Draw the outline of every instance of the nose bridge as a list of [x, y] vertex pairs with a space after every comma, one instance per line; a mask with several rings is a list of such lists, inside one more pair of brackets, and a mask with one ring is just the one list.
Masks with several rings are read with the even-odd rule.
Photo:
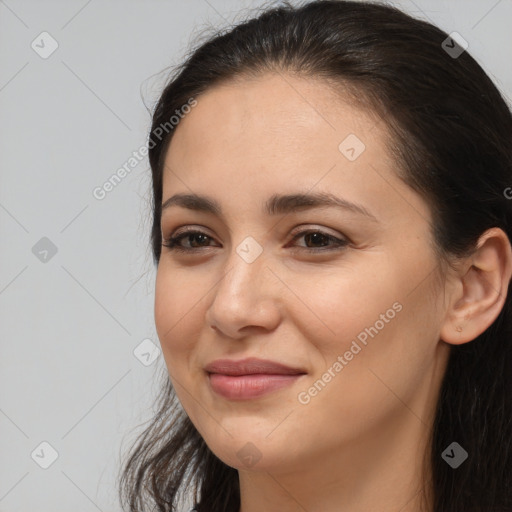
[[233, 246], [230, 254], [226, 258], [224, 269], [224, 274], [214, 291], [214, 296], [208, 312], [210, 325], [214, 326], [233, 337], [237, 336], [237, 332], [242, 328], [249, 325], [271, 328], [271, 324], [276, 321], [277, 308], [274, 300], [276, 295], [272, 288], [272, 283], [267, 266], [268, 261], [262, 246], [249, 236], [236, 246]]
[[266, 271], [266, 259], [261, 245], [256, 246], [257, 242], [253, 239], [255, 241], [244, 240], [238, 246], [234, 246], [226, 261], [225, 268], [226, 272], [224, 278], [220, 281], [215, 298], [223, 300], [225, 296], [228, 301], [237, 298], [239, 299], [236, 303], [241, 305], [248, 300], [254, 300], [257, 296], [263, 292], [262, 286], [262, 282], [267, 280], [262, 278]]

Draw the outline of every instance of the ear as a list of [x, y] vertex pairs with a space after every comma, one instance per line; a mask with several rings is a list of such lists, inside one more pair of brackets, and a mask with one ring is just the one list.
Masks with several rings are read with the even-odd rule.
[[479, 239], [475, 252], [464, 261], [458, 272], [451, 290], [450, 305], [446, 312], [445, 320], [440, 332], [440, 338], [449, 344], [458, 345], [473, 340], [486, 330], [497, 318], [504, 305], [512, 272], [512, 251], [510, 242], [505, 232], [499, 228], [490, 228]]

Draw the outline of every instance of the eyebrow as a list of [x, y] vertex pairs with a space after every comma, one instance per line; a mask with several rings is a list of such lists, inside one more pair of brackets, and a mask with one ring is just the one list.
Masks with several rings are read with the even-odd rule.
[[[284, 195], [276, 194], [272, 195], [266, 202], [264, 206], [264, 213], [268, 215], [277, 215], [290, 213], [315, 208], [336, 207], [362, 215], [375, 222], [379, 222], [375, 216], [361, 204], [354, 203], [329, 193], [297, 193]], [[189, 194], [176, 194], [167, 199], [162, 205], [161, 212], [172, 206], [178, 206], [189, 209], [213, 214], [218, 216], [222, 216], [222, 210], [220, 204], [213, 199], [206, 196], [191, 193]]]

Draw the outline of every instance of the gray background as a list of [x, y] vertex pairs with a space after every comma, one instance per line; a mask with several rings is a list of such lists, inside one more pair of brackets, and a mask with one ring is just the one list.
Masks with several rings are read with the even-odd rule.
[[[148, 245], [150, 185], [147, 158], [130, 167], [130, 173], [101, 200], [94, 198], [93, 189], [101, 186], [145, 144], [150, 118], [143, 101], [151, 108], [164, 82], [166, 67], [178, 64], [190, 42], [213, 27], [221, 27], [245, 14], [239, 11], [264, 5], [262, 1], [209, 0], [55, 1], [0, 0], [0, 309], [0, 512], [69, 512], [120, 511], [115, 486], [120, 454], [127, 449], [142, 423], [150, 417], [153, 398], [166, 371], [162, 356], [147, 349], [158, 344], [153, 318], [154, 271]], [[448, 32], [457, 31], [470, 43], [468, 49], [510, 99], [511, 95], [512, 0], [435, 1], [405, 0], [393, 3], [418, 17], [429, 19]], [[47, 31], [59, 46], [46, 60], [31, 47], [33, 41], [46, 52], [52, 43], [40, 33]], [[40, 466], [52, 462], [52, 449], [40, 443], [48, 442], [59, 455], [47, 469]], [[52, 252], [43, 236], [50, 240], [57, 252]]]

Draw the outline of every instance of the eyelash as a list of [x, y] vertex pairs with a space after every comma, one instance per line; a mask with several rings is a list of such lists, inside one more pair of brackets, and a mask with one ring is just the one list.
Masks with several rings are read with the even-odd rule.
[[[306, 252], [315, 253], [338, 250], [345, 248], [349, 244], [349, 240], [341, 239], [317, 229], [308, 229], [298, 233], [291, 239], [294, 241], [309, 234], [319, 234], [328, 239], [328, 241], [334, 242], [334, 247], [328, 248], [321, 247], [319, 248], [300, 247], [300, 250], [305, 250]], [[192, 235], [204, 235], [211, 240], [213, 238], [201, 231], [192, 229], [184, 232], [178, 235], [163, 239], [162, 244], [164, 246], [171, 250], [183, 253], [189, 253], [206, 248], [211, 247], [212, 246], [207, 246], [191, 248], [186, 248], [179, 245], [180, 240]]]

